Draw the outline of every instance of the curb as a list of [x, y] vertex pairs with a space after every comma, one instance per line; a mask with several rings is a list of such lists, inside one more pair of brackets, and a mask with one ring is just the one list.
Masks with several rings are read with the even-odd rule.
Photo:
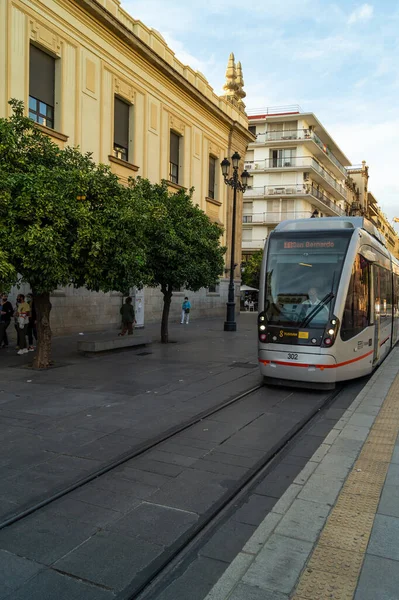
[[348, 475], [351, 471], [392, 384], [399, 371], [399, 348], [393, 350], [384, 362], [373, 375], [284, 494], [266, 517], [204, 600], [236, 600], [257, 598], [279, 600], [288, 600], [323, 528]]

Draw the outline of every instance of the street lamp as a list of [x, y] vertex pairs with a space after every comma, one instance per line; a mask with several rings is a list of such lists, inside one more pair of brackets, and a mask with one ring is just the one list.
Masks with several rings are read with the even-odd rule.
[[225, 184], [233, 188], [233, 201], [232, 224], [231, 250], [230, 273], [226, 318], [224, 325], [224, 331], [236, 331], [235, 310], [234, 276], [235, 266], [235, 238], [236, 216], [236, 208], [237, 190], [244, 192], [248, 184], [249, 174], [245, 169], [241, 175], [241, 179], [238, 173], [238, 169], [241, 156], [235, 151], [231, 158], [233, 170], [232, 176], [230, 176], [230, 161], [226, 158], [220, 163]]

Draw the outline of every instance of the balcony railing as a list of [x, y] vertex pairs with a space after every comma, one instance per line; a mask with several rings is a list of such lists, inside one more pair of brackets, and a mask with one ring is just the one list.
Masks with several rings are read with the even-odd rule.
[[295, 219], [310, 218], [313, 211], [267, 211], [262, 213], [254, 213], [251, 215], [243, 215], [243, 224], [265, 224], [270, 223], [275, 224], [285, 220]]
[[346, 169], [335, 156], [328, 147], [319, 137], [315, 132], [308, 129], [294, 129], [290, 130], [269, 131], [264, 133], [257, 134], [257, 139], [255, 143], [263, 143], [271, 141], [307, 140], [305, 139], [313, 140], [323, 151], [344, 175], [344, 176], [348, 175]]
[[303, 111], [299, 105], [294, 104], [292, 105], [288, 105], [269, 107], [257, 108], [251, 109], [247, 109], [246, 112], [248, 116], [274, 116], [276, 115], [302, 113]]
[[287, 184], [285, 185], [268, 185], [260, 187], [251, 188], [247, 188], [244, 194], [244, 198], [259, 197], [282, 196], [312, 196], [322, 202], [327, 207], [339, 215], [346, 215], [345, 210], [335, 203], [322, 192], [312, 185], [308, 184]]
[[293, 168], [312, 168], [317, 172], [337, 191], [346, 199], [346, 193], [345, 188], [336, 181], [313, 157], [288, 157], [276, 158], [270, 158], [259, 161], [248, 161], [245, 163], [245, 167], [248, 171], [259, 170]]

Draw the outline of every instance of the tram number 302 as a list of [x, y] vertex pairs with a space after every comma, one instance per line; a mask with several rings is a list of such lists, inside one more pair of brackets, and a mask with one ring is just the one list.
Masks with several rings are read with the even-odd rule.
[[298, 360], [298, 353], [288, 353], [288, 359], [293, 360]]

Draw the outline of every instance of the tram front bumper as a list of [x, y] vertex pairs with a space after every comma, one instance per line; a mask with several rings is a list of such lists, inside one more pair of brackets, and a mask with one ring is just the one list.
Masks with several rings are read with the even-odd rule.
[[334, 356], [327, 354], [321, 354], [298, 352], [277, 351], [273, 349], [273, 351], [267, 350], [259, 350], [259, 364], [262, 375], [269, 378], [302, 382], [327, 383], [334, 383], [336, 380], [336, 360]]

